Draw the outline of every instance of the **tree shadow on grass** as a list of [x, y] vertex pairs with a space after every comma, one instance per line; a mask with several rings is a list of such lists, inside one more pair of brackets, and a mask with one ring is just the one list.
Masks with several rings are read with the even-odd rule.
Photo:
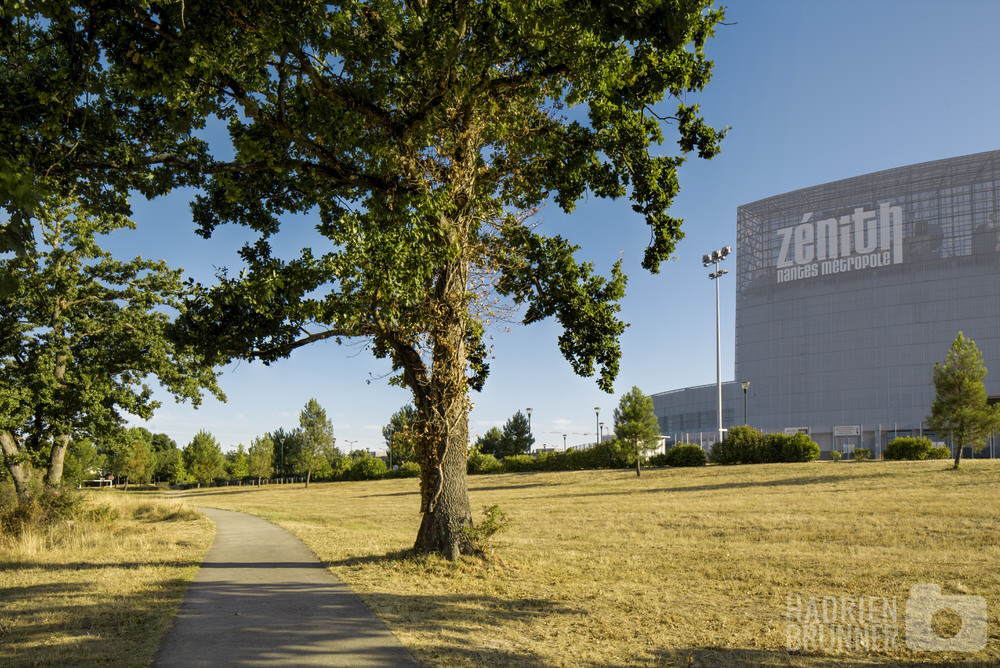
[[[173, 608], [169, 597], [179, 595], [188, 582], [178, 578], [163, 578], [144, 591], [102, 599], [87, 583], [54, 581], [18, 587], [0, 588], [0, 664], [6, 668], [19, 668], [23, 666], [147, 665], [152, 658], [160, 638], [167, 628]], [[86, 563], [62, 565], [60, 570], [97, 569], [108, 566]], [[17, 601], [34, 601], [21, 609]], [[20, 564], [9, 569], [5, 563], [5, 572], [13, 572]]]
[[[641, 493], [658, 493], [671, 492], [682, 493], [733, 490], [763, 488], [799, 487], [815, 485], [832, 484], [839, 484], [844, 482], [845, 478], [838, 476], [800, 476], [800, 477], [754, 481], [735, 481], [696, 485], [666, 485], [636, 489], [620, 488], [604, 491], [572, 492], [571, 496], [617, 496]], [[874, 472], [866, 475], [853, 476], [846, 480], [855, 481], [862, 478], [880, 478], [884, 476]]]

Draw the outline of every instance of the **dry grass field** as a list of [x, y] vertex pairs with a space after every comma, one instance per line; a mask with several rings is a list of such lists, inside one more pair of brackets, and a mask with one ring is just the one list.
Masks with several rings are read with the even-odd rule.
[[86, 493], [83, 511], [77, 519], [30, 530], [16, 538], [0, 533], [0, 666], [11, 668], [26, 666], [148, 666], [184, 592], [214, 537], [214, 524], [178, 502], [146, 498], [107, 491]]
[[[416, 536], [418, 501], [416, 480], [219, 489], [175, 493], [187, 503], [241, 510], [264, 516], [295, 532], [382, 617], [424, 666], [575, 666], [690, 665], [835, 666], [920, 664], [997, 665], [1000, 661], [1000, 461], [967, 462], [961, 471], [948, 470], [948, 461], [790, 464], [646, 470], [640, 480], [630, 471], [533, 473], [470, 477], [470, 493], [474, 509], [497, 503], [512, 519], [509, 530], [495, 538], [491, 557], [449, 563], [436, 557], [402, 558]], [[988, 601], [988, 645], [979, 652], [917, 653], [906, 648], [906, 605], [911, 586], [938, 584], [944, 596], [976, 595]], [[958, 633], [958, 616], [945, 610], [926, 617], [943, 638]], [[870, 650], [852, 644], [845, 632], [871, 643]]]

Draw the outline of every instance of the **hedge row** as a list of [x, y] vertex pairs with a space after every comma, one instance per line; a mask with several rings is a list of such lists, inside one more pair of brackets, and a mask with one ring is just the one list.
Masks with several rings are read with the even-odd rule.
[[745, 464], [813, 461], [820, 457], [820, 447], [804, 433], [790, 435], [779, 433], [766, 434], [747, 426], [735, 426], [730, 429], [725, 439], [712, 445], [708, 460], [718, 464]]

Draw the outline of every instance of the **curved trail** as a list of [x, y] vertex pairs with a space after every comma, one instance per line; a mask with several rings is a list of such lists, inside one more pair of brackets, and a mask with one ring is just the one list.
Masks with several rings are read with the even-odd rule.
[[173, 625], [160, 646], [152, 666], [159, 668], [210, 666], [340, 666], [376, 667], [417, 666], [417, 662], [382, 623], [345, 584], [335, 578], [300, 540], [287, 531], [263, 519], [243, 513], [207, 508], [198, 508], [218, 525], [216, 537], [180, 606]]

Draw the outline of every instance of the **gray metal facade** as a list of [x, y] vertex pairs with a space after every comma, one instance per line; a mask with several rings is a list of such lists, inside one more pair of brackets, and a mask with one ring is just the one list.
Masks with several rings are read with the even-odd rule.
[[[978, 344], [988, 370], [987, 392], [1000, 394], [1000, 150], [979, 154], [903, 167], [804, 189], [741, 206], [737, 214], [737, 272], [735, 380], [751, 382], [750, 425], [772, 432], [806, 426], [825, 450], [840, 444], [833, 435], [857, 424], [862, 434], [850, 444], [878, 448], [894, 434], [920, 433], [934, 395], [932, 372], [934, 363], [943, 359], [959, 330]], [[677, 391], [653, 396], [663, 433], [675, 434], [682, 415], [715, 410], [714, 392], [698, 407], [692, 402], [694, 394]], [[737, 382], [724, 387], [727, 411], [742, 422], [742, 390]]]

